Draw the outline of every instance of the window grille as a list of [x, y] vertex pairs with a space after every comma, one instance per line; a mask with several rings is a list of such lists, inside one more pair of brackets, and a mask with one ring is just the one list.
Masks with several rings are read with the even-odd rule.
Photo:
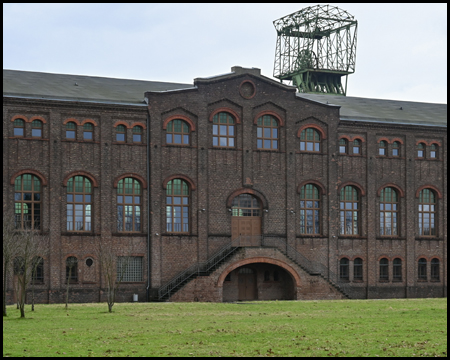
[[395, 189], [390, 187], [386, 187], [381, 191], [380, 200], [380, 236], [398, 236], [398, 195]]
[[319, 189], [312, 184], [306, 184], [301, 188], [300, 197], [300, 234], [320, 234], [320, 196]]
[[119, 256], [117, 260], [117, 281], [120, 281], [121, 278], [123, 282], [138, 282], [143, 281], [143, 257], [131, 257]]
[[436, 236], [436, 228], [435, 224], [436, 212], [437, 205], [436, 204], [436, 199], [435, 195], [433, 191], [429, 189], [423, 189], [419, 195], [419, 207], [418, 211], [419, 223], [419, 236]]
[[359, 230], [359, 196], [357, 190], [352, 186], [346, 186], [341, 190], [340, 197], [340, 235], [359, 235]]
[[29, 174], [24, 174], [19, 176], [15, 180], [15, 191], [14, 195], [15, 199], [15, 227], [18, 229], [28, 229], [32, 228], [36, 229], [40, 229], [41, 219], [41, 182], [36, 176]]
[[312, 128], [307, 128], [302, 131], [300, 135], [300, 151], [315, 152], [320, 152], [320, 143], [321, 141], [319, 132]]
[[278, 123], [276, 119], [272, 116], [268, 115], [265, 115], [257, 119], [257, 149], [263, 149], [274, 150], [278, 149]]
[[216, 114], [213, 118], [213, 147], [235, 147], [235, 122], [232, 116], [224, 112]]
[[166, 133], [166, 144], [183, 145], [190, 145], [190, 129], [188, 125], [184, 120], [176, 119], [171, 121], [167, 124]]
[[41, 121], [39, 120], [33, 120], [32, 123], [32, 137], [42, 137], [42, 128], [43, 126]]

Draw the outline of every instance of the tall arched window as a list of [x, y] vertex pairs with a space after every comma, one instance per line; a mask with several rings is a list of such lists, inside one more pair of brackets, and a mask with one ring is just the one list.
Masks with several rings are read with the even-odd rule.
[[423, 189], [419, 195], [419, 209], [418, 213], [419, 219], [419, 236], [436, 236], [435, 216], [436, 214], [436, 197], [434, 193], [431, 189]]
[[353, 279], [356, 280], [363, 280], [363, 260], [360, 258], [355, 258], [354, 261], [354, 274]]
[[126, 142], [126, 127], [123, 125], [118, 125], [116, 128], [116, 141], [119, 142]]
[[141, 143], [142, 141], [142, 127], [138, 125], [134, 126], [132, 131], [133, 133], [133, 142], [137, 143]]
[[440, 279], [439, 263], [439, 259], [438, 258], [434, 258], [431, 261], [430, 281], [439, 281]]
[[137, 232], [141, 231], [141, 203], [142, 198], [141, 193], [141, 186], [139, 182], [132, 178], [125, 178], [118, 181], [117, 192], [117, 231], [122, 232]]
[[85, 123], [83, 127], [83, 139], [89, 141], [93, 140], [94, 127], [93, 124], [89, 123]]
[[392, 156], [396, 156], [396, 157], [400, 156], [400, 142], [396, 141], [394, 141], [392, 147]]
[[398, 195], [395, 189], [387, 187], [382, 189], [380, 197], [380, 235], [393, 236], [398, 235]]
[[389, 262], [387, 258], [381, 258], [379, 264], [379, 280], [382, 281], [388, 281], [389, 279]]
[[359, 196], [358, 192], [355, 187], [351, 186], [346, 186], [341, 189], [340, 196], [340, 235], [359, 235]]
[[77, 139], [76, 138], [76, 123], [74, 122], [68, 122], [66, 125], [66, 139], [73, 140]]
[[190, 145], [190, 129], [188, 123], [180, 119], [176, 119], [171, 121], [167, 124], [166, 133], [166, 144], [185, 145]]
[[14, 131], [14, 136], [19, 136], [23, 137], [24, 136], [24, 132], [25, 122], [23, 119], [15, 119], [13, 123]]
[[353, 142], [353, 149], [352, 153], [355, 155], [361, 155], [361, 140], [355, 139]]
[[257, 149], [268, 149], [274, 150], [278, 149], [278, 122], [273, 116], [269, 115], [264, 115], [257, 119]]
[[41, 182], [37, 176], [30, 174], [25, 174], [18, 176], [15, 180], [15, 227], [19, 229], [28, 229], [32, 228], [36, 229], [40, 229], [41, 221]]
[[393, 281], [402, 281], [402, 260], [399, 258], [395, 258], [393, 261]]
[[189, 233], [189, 187], [187, 183], [180, 179], [175, 179], [167, 182], [166, 193], [166, 231], [172, 233]]
[[214, 115], [213, 120], [213, 147], [235, 147], [235, 121], [231, 115], [225, 112], [221, 112]]
[[420, 258], [418, 261], [418, 279], [424, 281], [428, 280], [427, 279], [427, 262], [426, 258]]
[[301, 188], [300, 197], [300, 234], [321, 234], [320, 223], [320, 193], [318, 188], [312, 184], [306, 184]]
[[42, 130], [43, 124], [42, 126], [42, 121], [38, 120], [33, 120], [32, 123], [32, 137], [42, 137]]
[[379, 155], [384, 156], [388, 155], [387, 154], [387, 142], [382, 140], [382, 141], [379, 142]]
[[340, 258], [340, 263], [339, 274], [340, 280], [347, 281], [349, 280], [349, 259], [347, 258], [342, 258], [341, 260]]
[[67, 185], [67, 231], [91, 231], [92, 217], [92, 185], [89, 179], [83, 176], [74, 176], [68, 180]]
[[320, 135], [318, 131], [312, 128], [307, 128], [302, 131], [300, 135], [300, 150], [302, 151], [315, 152], [320, 152], [320, 144], [321, 140]]
[[44, 261], [42, 257], [37, 256], [33, 258], [32, 263], [32, 280], [34, 284], [42, 284], [44, 281]]
[[430, 158], [437, 158], [437, 154], [438, 148], [437, 144], [434, 144], [434, 143], [430, 145]]

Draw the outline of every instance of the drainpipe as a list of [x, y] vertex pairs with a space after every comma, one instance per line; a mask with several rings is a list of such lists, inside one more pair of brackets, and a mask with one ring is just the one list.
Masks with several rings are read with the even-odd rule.
[[[149, 302], [149, 298], [150, 280], [151, 279], [150, 274], [150, 263], [151, 259], [150, 242], [150, 228], [151, 230], [150, 221], [150, 188], [151, 190], [150, 181], [150, 173], [149, 164], [150, 156], [149, 158], [150, 138], [150, 118], [148, 112], [148, 107], [147, 110], [147, 142], [146, 140], [147, 156], [146, 164], [147, 170], [147, 229], [147, 274], [148, 278], [146, 292], [146, 301]], [[145, 99], [148, 105], [148, 100], [145, 98]]]

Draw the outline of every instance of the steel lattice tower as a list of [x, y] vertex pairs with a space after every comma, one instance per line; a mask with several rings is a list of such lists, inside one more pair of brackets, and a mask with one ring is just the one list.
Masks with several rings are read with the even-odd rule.
[[[274, 76], [282, 81], [289, 80], [303, 93], [321, 93], [346, 95], [348, 74], [355, 72], [357, 21], [348, 12], [330, 5], [316, 5], [299, 11], [274, 21], [274, 25], [277, 31], [277, 41], [274, 68]], [[345, 88], [341, 79], [345, 75]]]

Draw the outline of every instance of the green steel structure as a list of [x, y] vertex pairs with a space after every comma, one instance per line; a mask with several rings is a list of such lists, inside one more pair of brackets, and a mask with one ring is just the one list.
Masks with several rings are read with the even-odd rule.
[[[355, 72], [357, 22], [351, 14], [337, 7], [326, 5], [315, 5], [281, 18], [273, 22], [277, 32], [277, 40], [274, 69], [274, 76], [282, 81], [286, 80], [290, 81], [303, 93], [322, 93], [340, 95], [346, 95], [348, 74]], [[345, 75], [345, 88], [341, 79]]]

